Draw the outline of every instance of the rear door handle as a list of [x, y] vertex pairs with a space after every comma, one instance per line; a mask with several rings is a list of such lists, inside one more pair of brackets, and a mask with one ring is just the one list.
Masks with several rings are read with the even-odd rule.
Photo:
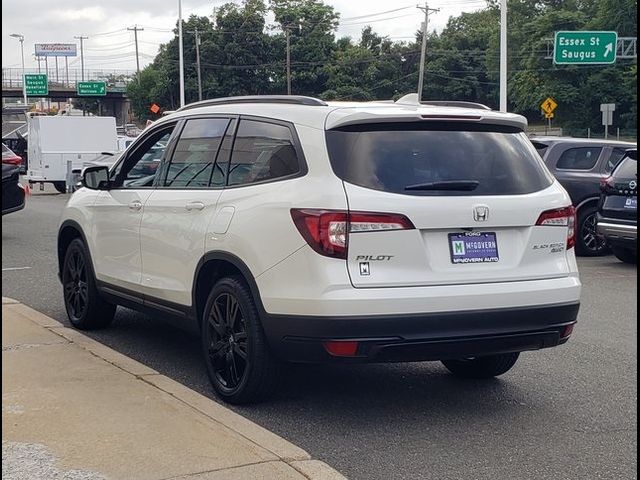
[[195, 210], [202, 210], [205, 208], [205, 204], [202, 202], [196, 201], [192, 201], [194, 202], [188, 202], [185, 207], [188, 211]]
[[133, 200], [135, 201], [130, 202], [128, 206], [130, 210], [134, 210], [137, 211], [141, 209], [142, 207], [142, 202], [138, 200]]

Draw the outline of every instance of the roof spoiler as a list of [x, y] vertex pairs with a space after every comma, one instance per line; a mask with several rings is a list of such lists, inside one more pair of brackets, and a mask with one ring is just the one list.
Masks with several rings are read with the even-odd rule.
[[450, 107], [468, 108], [486, 110], [491, 110], [491, 108], [483, 104], [474, 102], [462, 101], [437, 100], [419, 101], [417, 93], [412, 93], [404, 96], [395, 101], [396, 104], [416, 106], [421, 105], [426, 105]]

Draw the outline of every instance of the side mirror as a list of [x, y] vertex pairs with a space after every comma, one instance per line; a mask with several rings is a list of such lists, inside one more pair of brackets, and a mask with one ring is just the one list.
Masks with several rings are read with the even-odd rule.
[[104, 166], [94, 166], [85, 168], [82, 174], [82, 184], [87, 188], [95, 190], [107, 190], [110, 188], [109, 173], [108, 167]]

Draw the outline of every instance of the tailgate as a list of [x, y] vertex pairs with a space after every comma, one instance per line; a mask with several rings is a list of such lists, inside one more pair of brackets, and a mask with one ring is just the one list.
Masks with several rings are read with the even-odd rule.
[[[327, 131], [327, 143], [334, 172], [343, 180], [350, 212], [388, 213], [407, 217], [415, 228], [370, 223], [350, 226], [347, 262], [350, 277], [354, 287], [396, 287], [505, 282], [563, 277], [569, 274], [570, 267], [567, 259], [568, 225], [574, 218], [563, 208], [572, 205], [568, 195], [549, 173], [526, 136], [520, 130], [494, 125], [477, 125], [460, 122], [424, 122], [413, 124], [358, 125]], [[541, 225], [543, 212], [556, 212]], [[565, 213], [562, 218], [552, 217], [560, 209]]]
[[[410, 203], [404, 196], [369, 191], [361, 187], [345, 184], [350, 210], [370, 210], [372, 204], [377, 204], [377, 211], [392, 213], [402, 212], [417, 228], [406, 230], [349, 233], [348, 268], [352, 283], [355, 287], [391, 287], [441, 285], [530, 280], [562, 277], [569, 274], [565, 248], [568, 229], [555, 226], [535, 226], [536, 222], [543, 210], [540, 205], [560, 206], [564, 197], [555, 186], [536, 194], [520, 197], [412, 198]], [[488, 218], [480, 224], [474, 220], [474, 210], [479, 206], [488, 212]]]

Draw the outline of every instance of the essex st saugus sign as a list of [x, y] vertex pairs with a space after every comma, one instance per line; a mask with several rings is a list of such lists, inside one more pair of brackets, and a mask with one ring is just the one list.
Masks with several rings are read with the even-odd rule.
[[559, 31], [555, 34], [554, 57], [554, 64], [613, 64], [616, 60], [617, 32], [611, 31]]

